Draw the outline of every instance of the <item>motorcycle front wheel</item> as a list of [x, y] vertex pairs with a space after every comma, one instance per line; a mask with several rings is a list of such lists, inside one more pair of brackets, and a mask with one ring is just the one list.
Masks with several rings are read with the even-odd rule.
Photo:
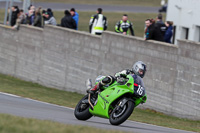
[[[128, 100], [122, 107], [119, 105], [118, 105], [115, 107], [110, 115], [110, 116], [109, 120], [112, 125], [119, 125], [128, 119], [129, 117], [132, 113], [134, 109], [134, 102], [132, 100]], [[123, 99], [121, 100], [118, 102], [123, 101]]]
[[90, 108], [89, 103], [83, 101], [87, 101], [88, 99], [88, 95], [85, 95], [79, 102], [76, 106], [75, 111], [74, 109], [74, 114], [77, 119], [80, 120], [86, 120], [92, 117], [92, 115], [89, 111], [89, 106]]

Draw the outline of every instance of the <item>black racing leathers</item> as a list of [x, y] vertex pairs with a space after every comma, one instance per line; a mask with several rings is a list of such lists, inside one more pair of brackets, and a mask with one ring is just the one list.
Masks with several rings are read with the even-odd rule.
[[133, 24], [129, 21], [128, 20], [125, 22], [122, 20], [120, 20], [120, 21], [116, 23], [115, 30], [117, 33], [124, 33], [125, 32], [127, 36], [129, 34], [128, 30], [130, 29], [132, 37], [133, 36], [134, 36]]

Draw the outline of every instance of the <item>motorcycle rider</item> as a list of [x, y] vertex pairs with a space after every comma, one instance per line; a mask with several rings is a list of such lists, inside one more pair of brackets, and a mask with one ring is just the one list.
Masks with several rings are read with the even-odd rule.
[[125, 34], [123, 35], [128, 35], [129, 34], [128, 30], [130, 29], [132, 37], [133, 36], [134, 36], [133, 24], [128, 20], [128, 16], [129, 15], [125, 14], [122, 16], [122, 20], [120, 20], [120, 21], [116, 23], [115, 28], [115, 32]]
[[133, 65], [132, 70], [127, 69], [117, 73], [116, 73], [114, 78], [113, 76], [107, 76], [102, 80], [95, 85], [94, 88], [88, 90], [88, 93], [94, 93], [102, 87], [106, 85], [111, 85], [116, 79], [115, 77], [121, 77], [125, 77], [130, 74], [134, 79], [134, 86], [136, 89], [135, 93], [134, 94], [143, 96], [145, 93], [144, 84], [142, 79], [145, 75], [146, 70], [146, 66], [142, 61], [138, 61]]
[[89, 23], [89, 32], [92, 34], [99, 35], [103, 34], [101, 33], [107, 29], [108, 22], [107, 24], [107, 19], [102, 13], [103, 9], [102, 11], [102, 8], [98, 8], [97, 10], [97, 14], [92, 16]]

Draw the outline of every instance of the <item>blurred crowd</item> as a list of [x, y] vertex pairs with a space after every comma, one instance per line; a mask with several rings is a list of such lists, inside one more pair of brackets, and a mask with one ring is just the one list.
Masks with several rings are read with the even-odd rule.
[[153, 40], [160, 41], [164, 42], [171, 43], [171, 39], [173, 34], [173, 22], [171, 21], [167, 21], [164, 23], [162, 19], [162, 14], [158, 14], [157, 18], [155, 19], [157, 20], [151, 19], [146, 19], [145, 24], [145, 37], [144, 35], [145, 40]]
[[18, 8], [18, 6], [13, 6], [12, 9], [12, 13], [10, 25], [11, 25], [13, 29], [19, 29], [20, 24], [25, 24], [34, 26], [42, 28], [46, 24], [55, 25], [73, 29], [78, 29], [78, 22], [79, 14], [75, 11], [74, 7], [73, 9], [72, 7], [70, 11], [66, 10], [65, 11], [65, 16], [62, 18], [61, 23], [62, 24], [57, 24], [57, 22], [54, 16], [53, 12], [51, 8], [46, 9], [48, 10], [43, 10], [41, 11], [42, 8], [40, 7], [36, 9], [35, 6], [31, 5], [30, 5], [28, 9], [28, 13], [24, 13], [24, 11], [23, 10]]
[[[20, 24], [25, 24], [34, 26], [42, 28], [47, 24], [52, 25], [59, 26], [76, 30], [78, 30], [79, 16], [74, 7], [69, 10], [65, 10], [63, 18], [60, 20], [60, 24], [57, 24], [57, 22], [54, 16], [54, 14], [51, 8], [49, 8], [45, 10], [40, 10], [42, 9], [41, 7], [37, 8], [34, 7], [36, 6], [30, 5], [28, 9], [28, 13], [24, 13], [24, 11], [16, 6], [12, 6], [12, 13], [10, 25], [11, 25], [13, 29], [19, 29]], [[155, 19], [146, 19], [145, 24], [144, 32], [144, 36], [145, 40], [153, 40], [171, 43], [171, 40], [173, 32], [173, 22], [167, 21], [168, 22], [163, 22], [162, 18], [162, 14], [158, 14], [157, 18]], [[99, 35], [103, 34], [101, 33], [106, 30], [108, 26], [107, 18], [103, 15], [103, 11], [101, 7], [97, 9], [97, 14], [93, 15], [90, 20], [89, 23], [89, 32], [92, 34]], [[119, 33], [120, 34], [129, 35], [129, 31], [132, 36], [134, 36], [135, 35], [132, 22], [128, 20], [128, 16], [129, 15], [125, 14], [121, 17], [123, 18], [117, 22], [115, 26], [115, 32]]]

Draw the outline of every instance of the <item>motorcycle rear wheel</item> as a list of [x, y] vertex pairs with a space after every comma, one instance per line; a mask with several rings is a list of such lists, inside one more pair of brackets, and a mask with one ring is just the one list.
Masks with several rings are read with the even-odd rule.
[[75, 111], [74, 109], [74, 114], [77, 119], [80, 120], [87, 120], [91, 118], [92, 116], [92, 115], [89, 111], [89, 106], [90, 108], [89, 103], [83, 103], [82, 101], [86, 100], [87, 98], [88, 100], [88, 95], [85, 95], [79, 102], [76, 106]]
[[[112, 125], [119, 125], [128, 119], [129, 117], [132, 113], [134, 109], [134, 102], [132, 100], [128, 100], [124, 105], [125, 106], [121, 107], [118, 105], [115, 107], [110, 115], [110, 116], [109, 120]], [[124, 99], [120, 100], [121, 101]]]

